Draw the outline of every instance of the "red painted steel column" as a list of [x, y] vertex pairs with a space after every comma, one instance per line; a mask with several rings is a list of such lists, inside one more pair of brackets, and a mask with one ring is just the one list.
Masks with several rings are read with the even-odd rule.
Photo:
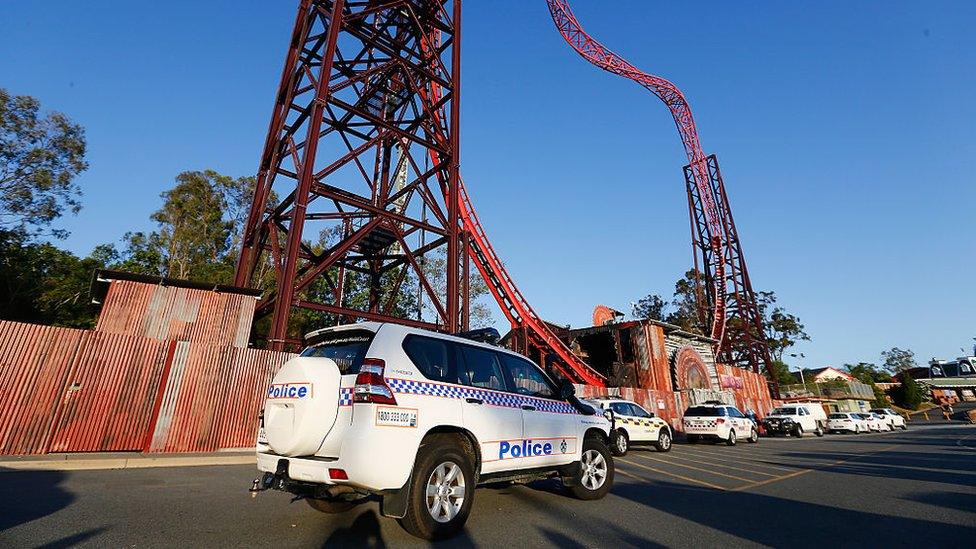
[[448, 239], [447, 254], [448, 258], [447, 271], [447, 294], [448, 316], [446, 330], [451, 333], [457, 332], [459, 327], [458, 281], [459, 255], [459, 164], [460, 160], [459, 147], [461, 56], [461, 0], [454, 0], [453, 13], [454, 33], [452, 39], [452, 64], [451, 68], [452, 90], [449, 133], [451, 155], [448, 184]]
[[316, 88], [316, 98], [307, 132], [306, 145], [302, 161], [300, 178], [291, 215], [285, 254], [285, 263], [278, 281], [272, 328], [268, 343], [272, 350], [282, 350], [284, 346], [291, 309], [294, 299], [294, 286], [296, 275], [297, 263], [309, 194], [314, 178], [314, 166], [324, 108], [326, 103], [338, 36], [342, 23], [342, 12], [345, 0], [336, 0], [333, 7], [328, 34], [326, 51]]

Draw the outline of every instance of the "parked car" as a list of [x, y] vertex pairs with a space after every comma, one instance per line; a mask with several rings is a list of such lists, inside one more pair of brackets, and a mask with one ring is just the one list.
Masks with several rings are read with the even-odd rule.
[[771, 411], [762, 422], [768, 435], [782, 434], [800, 437], [806, 432], [812, 432], [818, 437], [823, 436], [828, 427], [828, 419], [822, 407], [818, 403], [810, 404], [794, 404], [778, 407]]
[[843, 412], [838, 412], [829, 414], [828, 419], [828, 430], [832, 433], [845, 432], [849, 432], [857, 434], [869, 431], [868, 423], [860, 417], [860, 414]]
[[704, 404], [689, 407], [684, 413], [683, 426], [689, 443], [695, 443], [704, 439], [723, 441], [728, 445], [732, 446], [736, 444], [739, 437], [744, 435], [749, 443], [756, 443], [758, 439], [758, 428], [753, 422], [734, 406], [724, 404], [718, 401], [708, 401]]
[[275, 489], [290, 492], [320, 512], [338, 513], [370, 499], [379, 500], [382, 515], [397, 518], [409, 533], [428, 540], [446, 537], [460, 531], [471, 510], [477, 484], [518, 479], [557, 478], [578, 498], [591, 501], [606, 496], [614, 481], [614, 462], [609, 446], [612, 421], [575, 397], [572, 384], [557, 385], [535, 363], [507, 349], [454, 336], [393, 324], [372, 322], [328, 328], [308, 335], [309, 346], [297, 357], [291, 359], [275, 374], [263, 409], [256, 447], [258, 469], [264, 474], [253, 482], [252, 491]]
[[877, 419], [880, 425], [880, 431], [890, 431], [894, 430], [886, 416], [872, 412], [868, 413], [876, 419]]
[[878, 417], [873, 414], [867, 413], [861, 413], [857, 414], [862, 420], [864, 420], [868, 427], [869, 431], [878, 432], [883, 430], [884, 421]]
[[630, 446], [647, 445], [653, 446], [658, 452], [668, 452], [672, 447], [673, 433], [667, 422], [651, 413], [635, 402], [623, 399], [609, 397], [590, 399], [586, 401], [594, 406], [599, 410], [611, 410], [613, 414], [615, 430], [611, 437], [611, 448], [616, 456], [625, 456]]
[[888, 422], [892, 430], [897, 427], [901, 428], [903, 430], [907, 430], [907, 424], [905, 418], [901, 415], [889, 408], [877, 408], [869, 410], [873, 413], [879, 415]]

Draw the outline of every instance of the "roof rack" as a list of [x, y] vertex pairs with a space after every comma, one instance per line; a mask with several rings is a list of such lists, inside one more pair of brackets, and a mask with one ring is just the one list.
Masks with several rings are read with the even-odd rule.
[[500, 335], [496, 328], [489, 327], [487, 328], [483, 328], [461, 332], [458, 332], [452, 335], [463, 338], [479, 342], [493, 345], [497, 345], [500, 339]]

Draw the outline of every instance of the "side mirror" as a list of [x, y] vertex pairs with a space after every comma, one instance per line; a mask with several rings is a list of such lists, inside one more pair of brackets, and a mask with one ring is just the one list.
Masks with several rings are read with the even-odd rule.
[[562, 384], [560, 388], [560, 398], [563, 400], [568, 400], [576, 394], [574, 385], [570, 382], [567, 381]]

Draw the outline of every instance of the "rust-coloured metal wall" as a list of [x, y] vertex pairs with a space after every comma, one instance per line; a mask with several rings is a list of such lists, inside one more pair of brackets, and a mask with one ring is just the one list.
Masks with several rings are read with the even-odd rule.
[[45, 452], [50, 437], [53, 418], [66, 388], [66, 380], [82, 343], [92, 333], [82, 330], [0, 321], [0, 454], [35, 454]]
[[141, 337], [95, 332], [90, 332], [68, 376], [66, 389], [54, 418], [53, 435], [48, 449], [52, 452], [129, 451], [142, 450], [146, 431], [152, 423], [153, 405], [166, 360], [167, 342]]
[[255, 311], [256, 299], [253, 295], [147, 283], [129, 280], [108, 279], [103, 282], [108, 285], [95, 331], [137, 335], [160, 340], [200, 341], [210, 345], [229, 345], [246, 348]]
[[273, 375], [292, 354], [243, 348], [230, 345], [214, 346], [195, 341], [160, 340], [146, 337], [0, 321], [0, 454], [37, 454], [49, 452], [130, 451], [189, 452], [253, 446], [258, 413]]

